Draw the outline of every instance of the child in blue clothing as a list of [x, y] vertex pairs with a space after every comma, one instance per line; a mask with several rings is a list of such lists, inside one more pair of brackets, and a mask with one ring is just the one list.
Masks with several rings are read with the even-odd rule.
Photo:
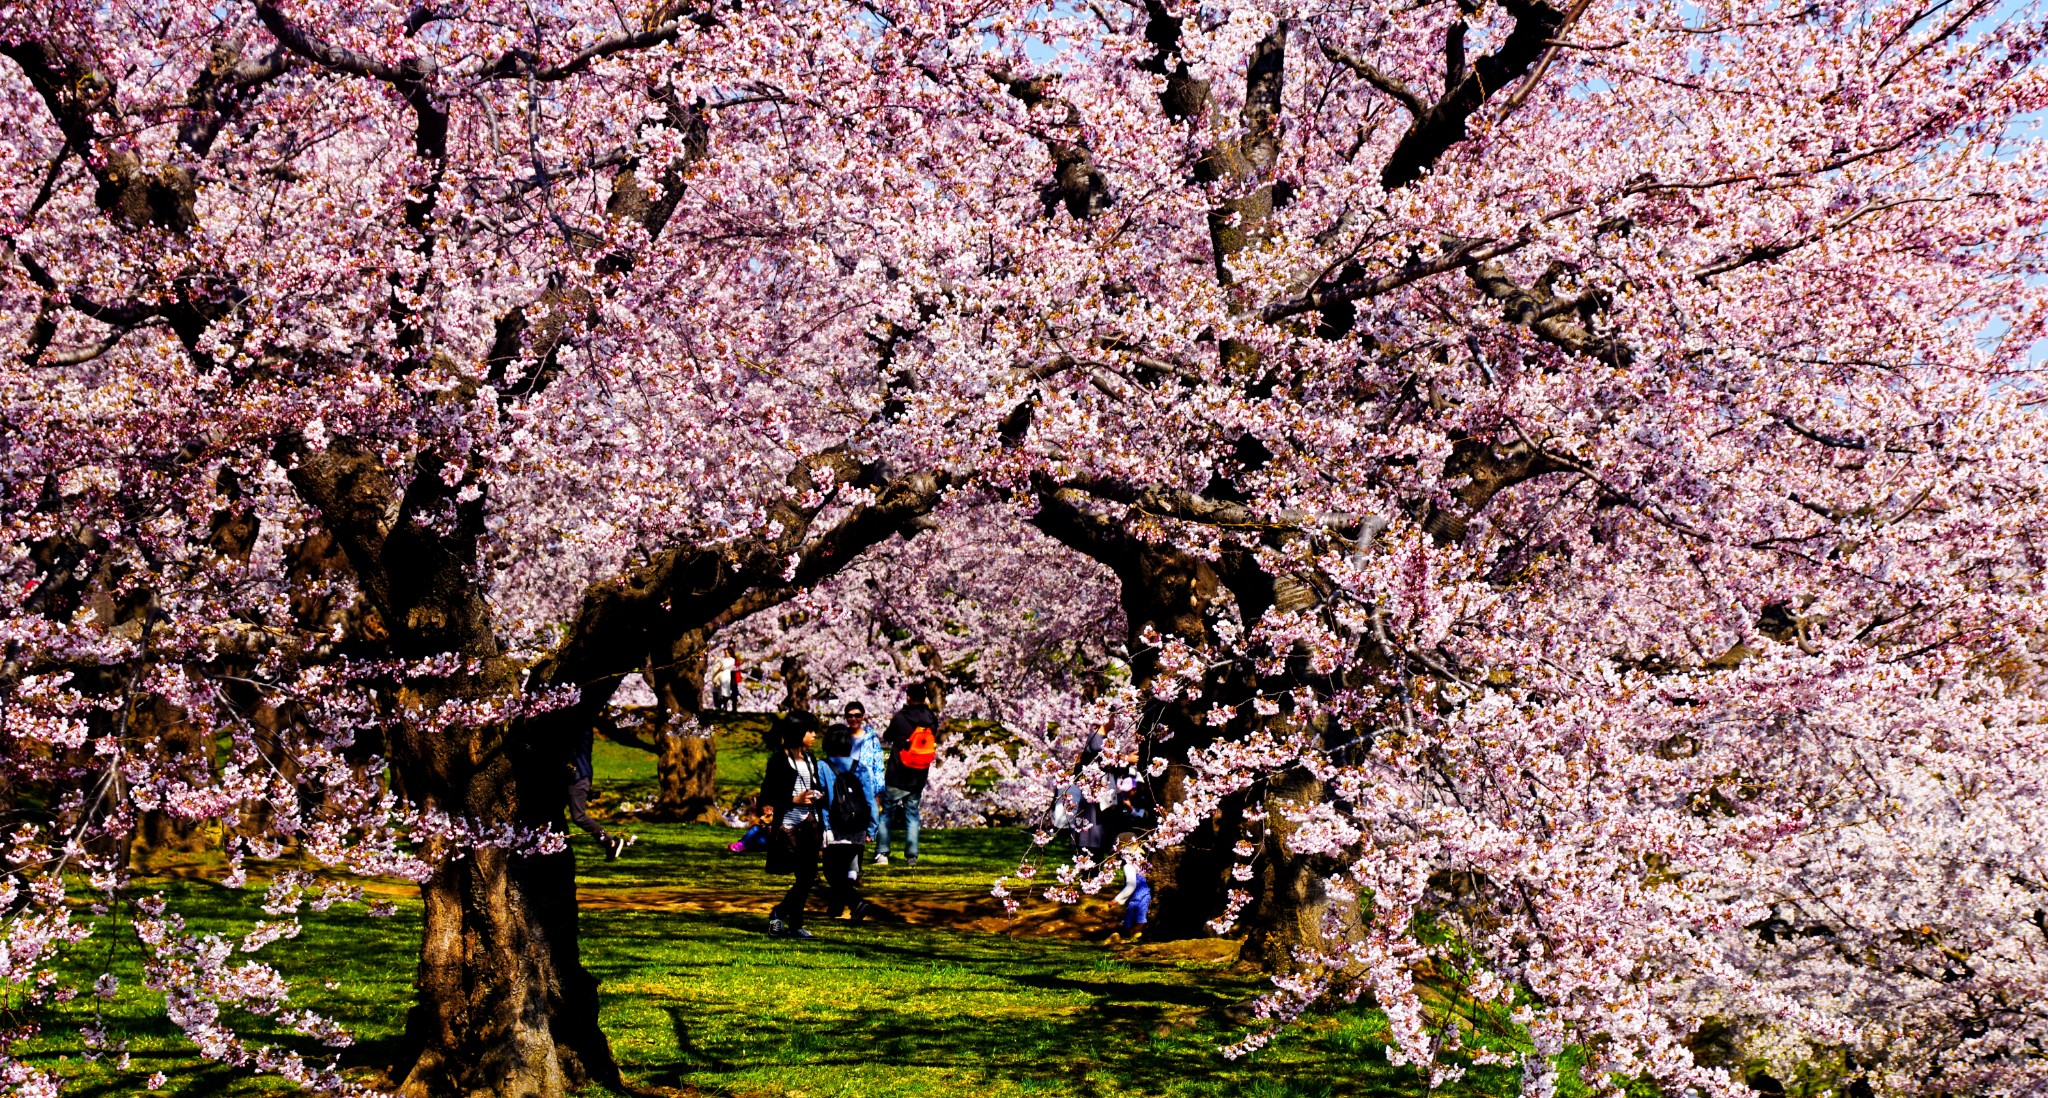
[[727, 845], [727, 851], [732, 854], [737, 854], [766, 849], [769, 830], [772, 823], [769, 810], [756, 806], [753, 810], [754, 814], [747, 817], [748, 827], [740, 839]]
[[1121, 860], [1121, 870], [1124, 881], [1122, 889], [1113, 899], [1124, 905], [1118, 936], [1121, 940], [1133, 942], [1140, 940], [1149, 916], [1149, 911], [1153, 895], [1141, 850], [1135, 833], [1125, 832], [1118, 836], [1113, 846]]

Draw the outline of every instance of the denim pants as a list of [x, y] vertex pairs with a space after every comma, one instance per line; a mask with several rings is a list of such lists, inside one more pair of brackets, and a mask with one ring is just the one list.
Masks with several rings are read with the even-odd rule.
[[883, 795], [883, 809], [877, 820], [877, 857], [888, 857], [890, 850], [891, 820], [897, 821], [897, 828], [906, 834], [905, 852], [911, 860], [919, 856], [920, 802], [923, 791], [911, 792], [888, 786]]

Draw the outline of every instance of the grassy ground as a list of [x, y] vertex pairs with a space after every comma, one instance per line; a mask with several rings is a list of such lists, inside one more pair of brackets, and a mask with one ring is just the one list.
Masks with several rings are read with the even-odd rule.
[[[1005, 933], [985, 897], [990, 880], [1013, 866], [1027, 839], [999, 830], [928, 832], [920, 867], [871, 871], [865, 890], [908, 920], [859, 928], [813, 920], [817, 940], [801, 943], [766, 938], [763, 913], [787, 882], [764, 874], [757, 858], [724, 855], [724, 829], [627, 823], [639, 841], [619, 864], [602, 863], [581, 843], [585, 961], [603, 981], [604, 1025], [626, 1074], [636, 1082], [720, 1095], [861, 1098], [1042, 1095], [1267, 1098], [1423, 1094], [1416, 1072], [1387, 1066], [1379, 1015], [1359, 1008], [1315, 1019], [1248, 1059], [1228, 1062], [1216, 1050], [1244, 1033], [1224, 1012], [1258, 992], [1261, 982], [1220, 960], [1160, 947], [1119, 947], [1040, 934]], [[152, 1071], [168, 1076], [162, 1093], [197, 1098], [278, 1093], [286, 1087], [207, 1065], [161, 1016], [161, 998], [144, 988], [133, 938], [101, 919], [108, 930], [67, 957], [67, 968], [85, 975], [113, 965], [123, 984], [111, 1002], [86, 994], [62, 1006], [10, 1012], [15, 1022], [40, 1021], [44, 1033], [17, 1045], [14, 1052], [71, 1078], [68, 1092], [91, 1097], [145, 1093]], [[358, 909], [309, 917], [304, 934], [260, 953], [295, 982], [291, 1006], [320, 1011], [346, 1023], [361, 1039], [343, 1060], [361, 1077], [391, 1051], [408, 998], [418, 931], [417, 904], [403, 900], [390, 918], [366, 919]], [[201, 880], [165, 880], [161, 890], [193, 928], [236, 938], [259, 916], [256, 890], [232, 891]], [[651, 799], [654, 767], [647, 753], [625, 743], [600, 743], [597, 770], [610, 804]], [[759, 778], [758, 731], [747, 722], [721, 731], [721, 778], [730, 765], [732, 792]], [[126, 1051], [88, 1059], [77, 1027], [96, 1018]], [[1512, 1093], [1511, 1073], [1477, 1070], [1452, 1093]], [[250, 1037], [312, 1049], [265, 1019], [237, 1019]], [[1107, 919], [1099, 906], [1083, 918]]]

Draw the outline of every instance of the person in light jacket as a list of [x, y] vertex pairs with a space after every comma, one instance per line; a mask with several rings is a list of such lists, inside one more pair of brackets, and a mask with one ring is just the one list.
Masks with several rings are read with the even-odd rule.
[[740, 669], [736, 649], [729, 645], [724, 652], [713, 660], [710, 670], [713, 706], [718, 712], [731, 712], [737, 709]]
[[856, 773], [869, 799], [871, 821], [864, 839], [874, 841], [881, 814], [882, 798], [888, 750], [880, 733], [870, 726], [864, 704], [856, 700], [847, 704], [844, 711], [846, 724], [852, 736], [851, 756]]

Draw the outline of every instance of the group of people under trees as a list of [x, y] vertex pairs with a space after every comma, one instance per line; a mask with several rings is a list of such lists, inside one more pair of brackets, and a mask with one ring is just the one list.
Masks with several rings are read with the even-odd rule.
[[[763, 739], [769, 757], [746, 833], [726, 848], [733, 854], [765, 849], [768, 873], [793, 875], [793, 883], [771, 913], [769, 931], [773, 936], [809, 939], [804, 910], [823, 873], [827, 919], [846, 914], [856, 926], [881, 910], [858, 894], [862, 859], [868, 841], [877, 843], [873, 865], [889, 866], [893, 837], [900, 837], [904, 865], [915, 868], [919, 860], [921, 804], [938, 750], [944, 684], [933, 678], [909, 688], [904, 704], [881, 733], [871, 729], [863, 702], [847, 702], [840, 722], [827, 726], [808, 709], [793, 709], [777, 717]], [[1075, 783], [1055, 797], [1051, 821], [1079, 853], [1098, 863], [1110, 857], [1118, 862], [1123, 886], [1113, 899], [1123, 910], [1117, 934], [1137, 941], [1148, 921], [1152, 892], [1136, 834], [1153, 822], [1150, 790], [1130, 760], [1104, 762], [1099, 734], [1085, 745], [1075, 773], [1096, 761], [1110, 784], [1093, 797]], [[599, 840], [607, 861], [618, 859], [630, 840], [608, 833], [587, 811], [592, 775], [593, 733], [586, 728], [573, 755], [568, 798], [570, 820]], [[731, 680], [729, 670], [726, 678], [714, 677], [714, 689]]]
[[808, 710], [793, 710], [779, 717], [768, 733], [769, 757], [757, 805], [769, 872], [793, 874], [793, 884], [771, 913], [769, 931], [774, 936], [808, 939], [804, 909], [823, 869], [828, 919], [845, 912], [856, 925], [879, 910], [859, 895], [860, 868], [866, 842], [877, 841], [874, 864], [888, 866], [892, 829], [904, 838], [905, 865], [915, 867], [919, 852], [919, 812], [931, 765], [937, 755], [943, 688], [936, 680], [914, 686], [886, 730], [878, 736], [868, 730], [864, 705], [852, 701], [844, 711], [844, 721], [822, 730], [822, 759], [812, 753], [820, 746], [821, 721]]

